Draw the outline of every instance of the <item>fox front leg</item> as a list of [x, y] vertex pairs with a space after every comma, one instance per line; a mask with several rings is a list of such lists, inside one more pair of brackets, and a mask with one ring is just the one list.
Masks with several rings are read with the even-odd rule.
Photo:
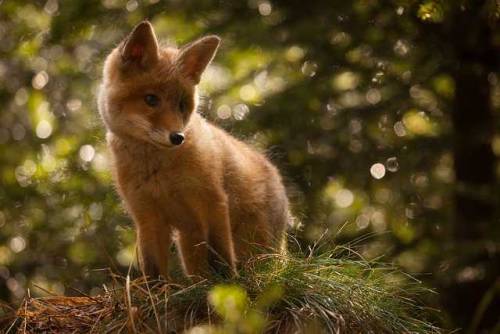
[[208, 246], [206, 238], [206, 233], [200, 230], [195, 229], [193, 230], [185, 230], [179, 231], [178, 240], [178, 247], [180, 251], [181, 262], [182, 262], [186, 275], [192, 277], [201, 277], [206, 278], [209, 276], [208, 255]]
[[227, 203], [223, 202], [216, 205], [212, 208], [212, 211], [207, 218], [209, 223], [209, 244], [210, 248], [209, 261], [214, 270], [224, 273], [229, 272], [230, 275], [236, 275], [236, 259], [232, 232]]
[[159, 215], [153, 214], [136, 215], [134, 220], [137, 228], [137, 241], [139, 252], [139, 264], [144, 274], [152, 278], [156, 278], [160, 275], [164, 278], [168, 278], [168, 256], [171, 243], [171, 228], [160, 219]]

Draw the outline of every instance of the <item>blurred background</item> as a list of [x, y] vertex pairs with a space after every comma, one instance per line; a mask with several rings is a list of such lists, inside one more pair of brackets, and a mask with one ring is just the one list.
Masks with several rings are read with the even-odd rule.
[[295, 213], [302, 225], [296, 236], [305, 248], [322, 236], [331, 246], [354, 242], [362, 257], [396, 264], [437, 292], [426, 302], [439, 310], [445, 328], [463, 328], [470, 333], [500, 332], [500, 194], [499, 187], [500, 165], [499, 2], [494, 0], [462, 1], [413, 0], [296, 1], [246, 0], [241, 1], [121, 0], [23, 1], [3, 0], [0, 7], [0, 299], [15, 304], [21, 300], [29, 287], [32, 296], [43, 296], [49, 291], [58, 294], [98, 293], [107, 277], [102, 267], [125, 273], [134, 256], [134, 228], [112, 186], [102, 125], [97, 112], [95, 97], [105, 56], [141, 19], [150, 18], [160, 39], [167, 43], [181, 45], [208, 32], [222, 36], [222, 47], [202, 80], [200, 113], [237, 136], [265, 150], [285, 176]]

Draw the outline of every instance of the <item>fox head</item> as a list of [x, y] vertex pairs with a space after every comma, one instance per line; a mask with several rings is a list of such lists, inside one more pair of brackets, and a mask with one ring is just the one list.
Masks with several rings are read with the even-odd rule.
[[98, 98], [99, 110], [107, 129], [118, 136], [131, 138], [152, 144], [160, 148], [166, 148], [180, 145], [184, 140], [184, 133], [197, 102], [196, 87], [204, 70], [213, 58], [220, 43], [220, 38], [216, 36], [203, 37], [180, 48], [169, 47], [160, 49], [152, 25], [145, 21], [135, 27], [131, 33], [110, 53], [105, 62], [103, 74], [103, 80]]

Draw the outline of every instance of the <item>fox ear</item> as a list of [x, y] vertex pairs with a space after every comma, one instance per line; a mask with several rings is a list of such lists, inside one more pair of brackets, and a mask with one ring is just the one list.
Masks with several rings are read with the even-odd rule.
[[159, 49], [157, 40], [152, 25], [147, 21], [143, 21], [135, 27], [128, 37], [122, 42], [121, 49], [121, 54], [123, 61], [127, 64], [135, 64], [145, 68], [155, 63], [159, 57]]
[[181, 48], [177, 59], [177, 63], [180, 68], [182, 74], [197, 84], [199, 83], [202, 73], [214, 57], [220, 43], [220, 38], [214, 35], [203, 37], [193, 42], [188, 44]]

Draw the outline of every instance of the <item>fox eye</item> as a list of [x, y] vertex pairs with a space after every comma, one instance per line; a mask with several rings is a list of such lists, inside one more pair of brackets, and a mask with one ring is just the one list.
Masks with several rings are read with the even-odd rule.
[[159, 97], [155, 95], [151, 94], [147, 94], [149, 95], [145, 95], [144, 100], [147, 105], [151, 107], [155, 107], [159, 105], [160, 101]]

